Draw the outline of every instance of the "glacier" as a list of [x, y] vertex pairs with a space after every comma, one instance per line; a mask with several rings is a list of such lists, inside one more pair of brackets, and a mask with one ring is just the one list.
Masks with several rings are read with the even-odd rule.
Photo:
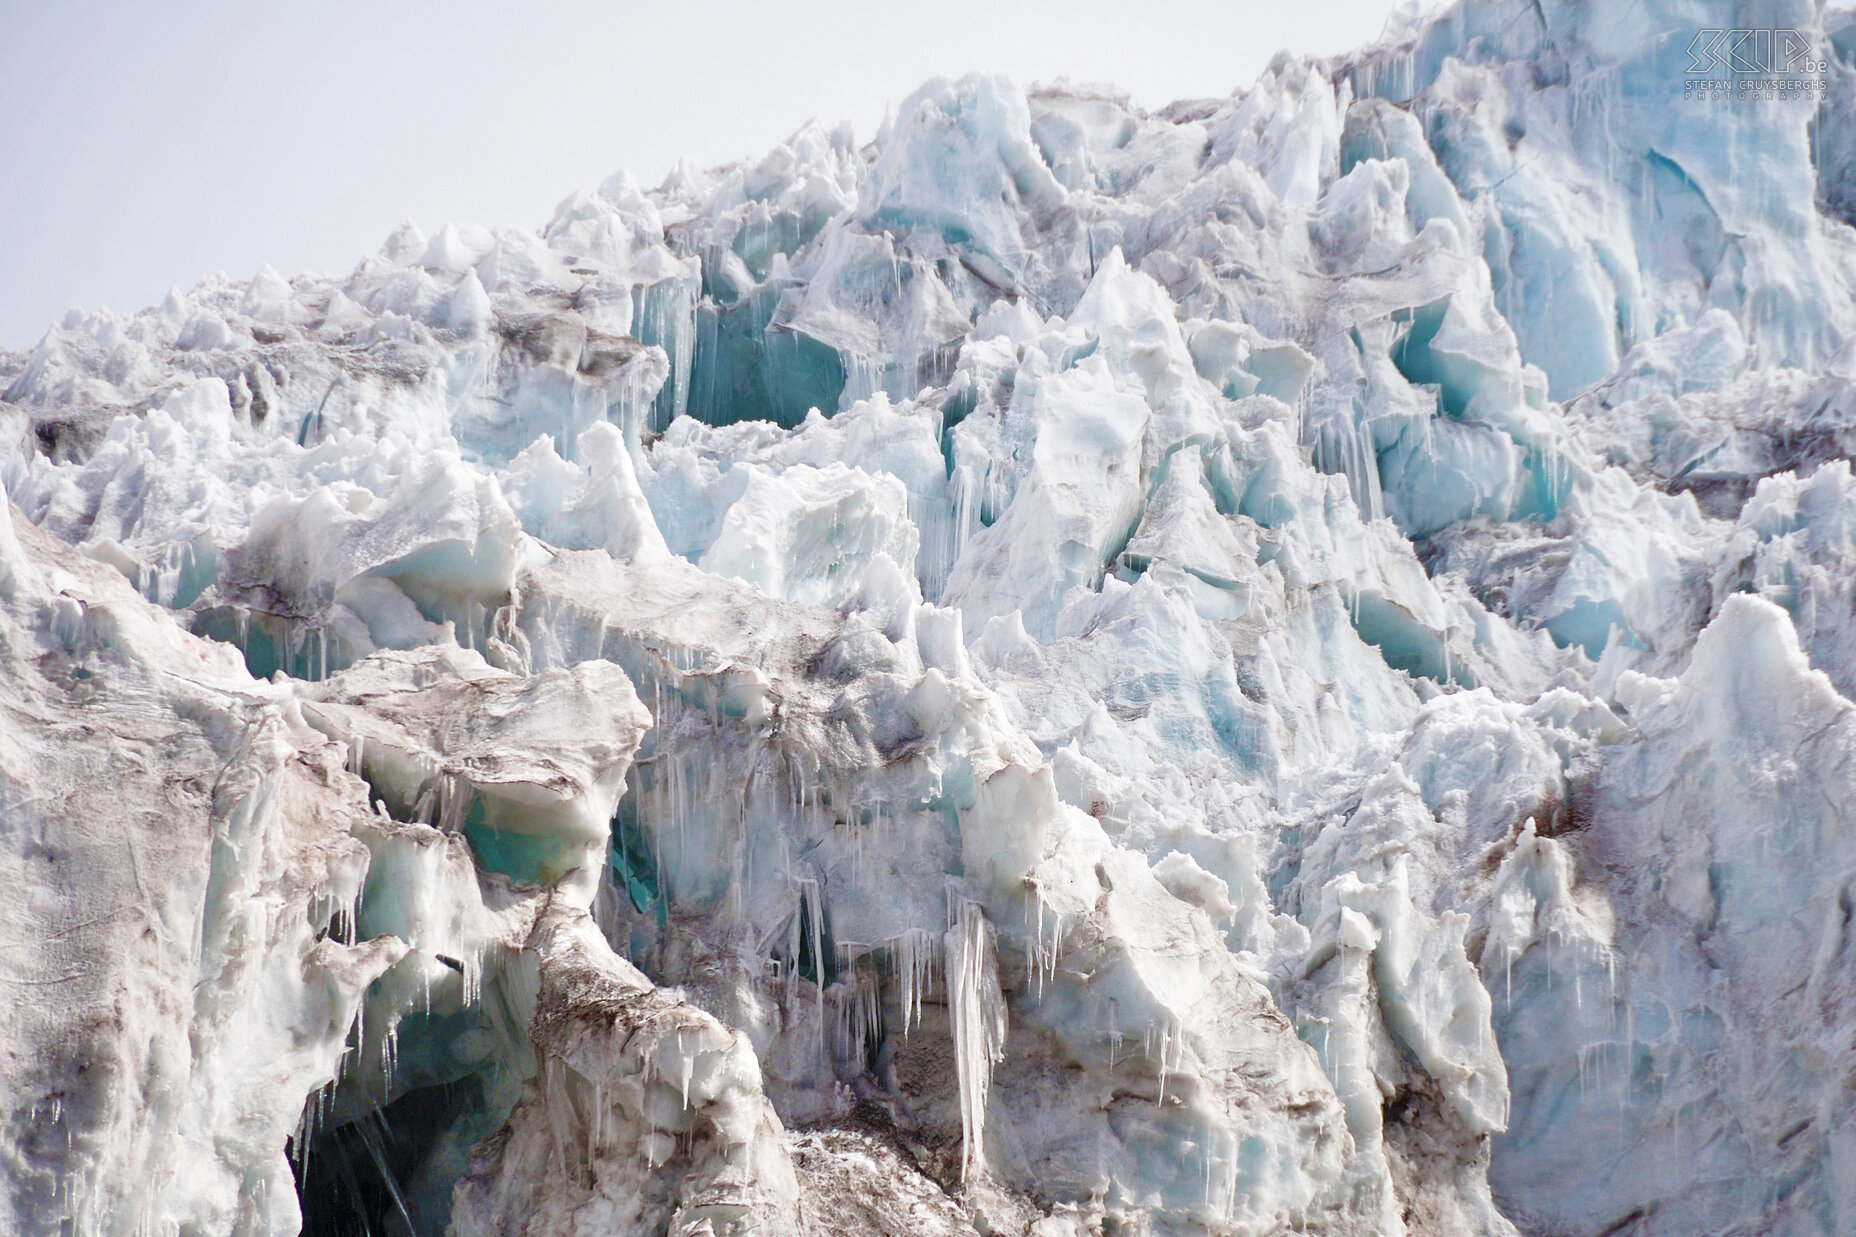
[[[1462, 0], [1395, 15], [1378, 43], [1328, 60], [1280, 54], [1248, 90], [1145, 112], [1111, 89], [974, 77], [923, 84], [869, 141], [811, 122], [762, 159], [573, 193], [540, 230], [404, 223], [349, 273], [214, 277], [135, 314], [73, 310], [32, 349], [0, 353], [0, 987], [0, 1231], [65, 1237], [253, 1235], [1315, 1234], [1584, 1237], [1856, 1234], [1856, 473], [1856, 14], [1801, 0], [1647, 0], [1634, 6]], [[1823, 62], [1807, 90], [1696, 91], [1696, 34], [1797, 30]]]

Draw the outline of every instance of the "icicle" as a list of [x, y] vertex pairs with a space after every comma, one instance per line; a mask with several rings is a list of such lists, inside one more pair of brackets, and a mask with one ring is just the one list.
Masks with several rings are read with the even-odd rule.
[[1052, 912], [1050, 921], [1051, 931], [1048, 945], [1045, 938], [1046, 904], [1036, 880], [1031, 878], [1031, 895], [1033, 905], [1027, 910], [1028, 924], [1032, 931], [1032, 946], [1027, 955], [1026, 983], [1033, 988], [1040, 1001], [1046, 981], [1054, 976], [1059, 959], [1059, 946], [1062, 935], [1062, 923], [1060, 914]]
[[824, 993], [827, 983], [827, 969], [824, 953], [825, 943], [822, 912], [822, 897], [818, 881], [804, 882], [809, 888], [802, 904], [806, 912], [812, 947], [814, 974], [815, 1005], [818, 1018], [822, 1051], [824, 1026]]
[[392, 1092], [394, 1075], [397, 1065], [397, 1044], [398, 1020], [396, 1016], [388, 1025], [382, 1039], [381, 1052], [382, 1073], [385, 1093], [390, 1096]]
[[681, 1076], [681, 1105], [684, 1112], [689, 1109], [689, 1097], [694, 1065], [694, 1058], [684, 1047], [682, 1028], [678, 1029], [678, 1045], [681, 1056], [680, 1070]]
[[980, 906], [962, 899], [958, 903], [954, 922], [945, 936], [945, 971], [954, 1042], [963, 1131], [962, 1176], [965, 1181], [985, 1172], [984, 1121], [992, 1066], [1002, 1057], [1006, 1033], [1006, 1006], [998, 984], [990, 931]]
[[593, 1119], [589, 1143], [589, 1163], [596, 1161], [606, 1145], [604, 1129], [607, 1111], [603, 1096], [603, 1085], [600, 1079], [593, 1079], [592, 1083], [594, 1096]]
[[482, 959], [480, 953], [473, 951], [465, 954], [461, 961], [462, 992], [461, 1001], [465, 1008], [474, 1007], [480, 1003], [482, 984]]
[[931, 933], [917, 929], [912, 929], [889, 942], [903, 989], [900, 998], [902, 1031], [906, 1040], [912, 1027], [920, 1024], [924, 998], [930, 986], [935, 957], [935, 940]]
[[1169, 1017], [1157, 1025], [1149, 1023], [1144, 1033], [1144, 1048], [1146, 1057], [1157, 1064], [1159, 1096], [1157, 1103], [1164, 1104], [1167, 1079], [1171, 1074], [1177, 1073], [1183, 1064], [1184, 1052], [1184, 1030]]

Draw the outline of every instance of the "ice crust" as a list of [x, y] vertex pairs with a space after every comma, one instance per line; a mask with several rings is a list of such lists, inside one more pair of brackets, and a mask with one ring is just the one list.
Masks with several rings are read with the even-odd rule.
[[[872, 142], [811, 123], [762, 160], [574, 193], [539, 231], [403, 224], [349, 274], [212, 278], [139, 314], [74, 311], [31, 351], [0, 354], [0, 860], [11, 896], [0, 909], [0, 1230], [40, 1234], [729, 1234], [1846, 1234], [1856, 1231], [1852, 792], [1856, 787], [1856, 126], [1856, 17], [1799, 3], [1569, 6], [1466, 0], [1330, 62], [1281, 55], [1249, 90], [1145, 113], [1108, 89], [937, 79], [908, 96]], [[1823, 103], [1684, 99], [1690, 32], [1751, 24], [1807, 31], [1829, 61]]]

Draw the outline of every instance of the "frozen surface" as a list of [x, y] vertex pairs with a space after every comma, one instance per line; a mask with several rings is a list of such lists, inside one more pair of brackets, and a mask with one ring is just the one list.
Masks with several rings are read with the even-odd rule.
[[[0, 1229], [23, 1234], [849, 1234], [1844, 1235], [1856, 1232], [1856, 835], [1846, 817], [1856, 784], [1856, 17], [1799, 3], [1564, 6], [1466, 0], [1331, 62], [1280, 56], [1248, 90], [1144, 113], [1110, 90], [971, 77], [922, 85], [870, 142], [811, 123], [762, 160], [574, 193], [539, 231], [403, 224], [350, 273], [212, 278], [138, 314], [74, 311], [30, 351], [0, 354], [0, 965]], [[1802, 32], [1825, 65], [1811, 98], [1690, 98], [1693, 32], [1747, 26]]]

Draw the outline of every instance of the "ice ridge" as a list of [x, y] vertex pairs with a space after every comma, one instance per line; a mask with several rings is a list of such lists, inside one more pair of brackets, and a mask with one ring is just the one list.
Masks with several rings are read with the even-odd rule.
[[[971, 77], [922, 85], [869, 143], [814, 122], [761, 159], [573, 193], [540, 230], [404, 223], [349, 273], [213, 278], [137, 314], [73, 311], [34, 348], [0, 355], [0, 796], [0, 1230], [25, 1234], [945, 1234], [1840, 1235], [1856, 1232], [1856, 830], [1856, 169], [1856, 16], [1796, 0], [1575, 5], [1465, 0], [1438, 13], [1401, 12], [1374, 46], [1326, 61], [1279, 55], [1250, 89], [1146, 112], [1110, 90]], [[1697, 90], [1692, 35], [1749, 25], [1798, 34], [1822, 62], [1808, 91]]]

